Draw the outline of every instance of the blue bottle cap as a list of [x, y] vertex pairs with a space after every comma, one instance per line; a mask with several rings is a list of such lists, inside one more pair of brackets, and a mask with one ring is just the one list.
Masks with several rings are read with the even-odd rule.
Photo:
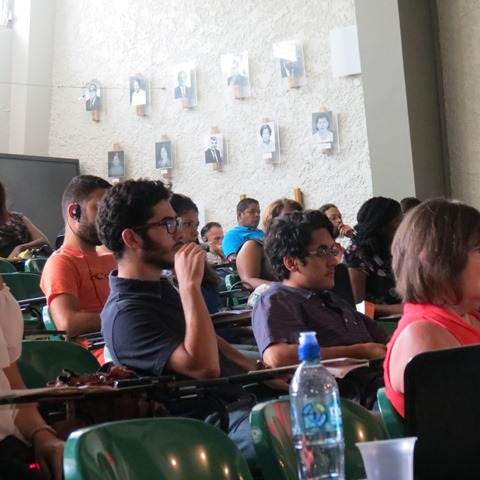
[[321, 359], [320, 348], [316, 338], [316, 332], [309, 331], [311, 332], [301, 332], [299, 340], [299, 348], [298, 353], [300, 361]]

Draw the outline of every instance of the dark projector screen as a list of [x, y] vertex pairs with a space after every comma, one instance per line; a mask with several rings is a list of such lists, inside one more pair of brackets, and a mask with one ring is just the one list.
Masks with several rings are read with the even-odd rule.
[[0, 178], [7, 190], [8, 202], [7, 206], [8, 210], [22, 213], [30, 219], [36, 227], [40, 229], [49, 239], [52, 246], [60, 230], [64, 228], [64, 223], [61, 210], [61, 199], [66, 186], [74, 176], [79, 175], [79, 160], [72, 159], [41, 157], [0, 153]]

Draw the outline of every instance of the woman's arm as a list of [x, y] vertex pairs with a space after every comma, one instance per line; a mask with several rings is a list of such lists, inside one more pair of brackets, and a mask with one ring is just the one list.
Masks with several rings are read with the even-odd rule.
[[[35, 452], [36, 459], [39, 464], [42, 471], [50, 478], [57, 480], [63, 479], [62, 468], [62, 459], [64, 446], [64, 442], [58, 439], [54, 433], [48, 429], [46, 422], [41, 416], [36, 406], [31, 404], [18, 405], [18, 412], [15, 420], [15, 424], [25, 439], [31, 442]], [[10, 384], [12, 389], [26, 389], [19, 372], [16, 362], [3, 370]]]
[[[366, 299], [366, 286], [367, 276], [364, 272], [357, 268], [353, 268], [349, 267], [348, 269], [354, 297], [355, 303], [358, 304]], [[403, 304], [374, 304], [374, 318], [384, 317], [392, 315], [403, 314]]]
[[36, 227], [33, 224], [25, 215], [22, 219], [27, 228], [31, 241], [17, 246], [13, 249], [8, 258], [14, 258], [18, 256], [18, 254], [28, 249], [35, 248], [39, 247], [46, 244], [49, 245], [48, 238]]
[[252, 240], [248, 240], [241, 248], [237, 255], [236, 264], [239, 275], [242, 281], [250, 284], [254, 289], [263, 284], [270, 284], [270, 281], [260, 278], [261, 268], [261, 263], [263, 248], [260, 244]]

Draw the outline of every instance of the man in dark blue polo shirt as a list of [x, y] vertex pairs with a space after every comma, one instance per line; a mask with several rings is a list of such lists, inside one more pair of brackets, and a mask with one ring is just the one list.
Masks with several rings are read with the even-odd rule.
[[[98, 207], [97, 224], [101, 241], [112, 251], [118, 263], [118, 270], [114, 270], [110, 276], [110, 294], [101, 315], [102, 333], [113, 361], [131, 368], [140, 373], [157, 376], [167, 373], [181, 374], [196, 379], [206, 379], [243, 373], [255, 369], [256, 364], [217, 336], [201, 291], [201, 285], [207, 253], [201, 246], [194, 243], [183, 243], [184, 235], [169, 200], [172, 193], [160, 181], [140, 180], [129, 180], [113, 186]], [[231, 433], [241, 450], [249, 456], [253, 456], [251, 436], [248, 426], [248, 410], [243, 413], [246, 430]], [[174, 268], [178, 282], [178, 288], [166, 278], [162, 278], [162, 270]]]
[[[333, 237], [333, 228], [327, 217], [318, 211], [297, 212], [275, 219], [266, 236], [264, 246], [265, 252], [280, 283], [274, 282], [270, 288], [262, 294], [254, 306], [252, 324], [256, 340], [265, 362], [275, 367], [298, 363], [298, 340], [300, 332], [316, 331], [323, 359], [346, 357], [366, 359], [377, 359], [385, 356], [388, 337], [384, 330], [373, 320], [359, 313], [339, 297], [330, 291], [334, 286], [334, 274], [337, 263], [335, 256], [338, 252]], [[376, 390], [383, 383], [383, 372], [366, 371], [358, 373], [360, 369], [349, 374], [357, 378], [364, 388]]]

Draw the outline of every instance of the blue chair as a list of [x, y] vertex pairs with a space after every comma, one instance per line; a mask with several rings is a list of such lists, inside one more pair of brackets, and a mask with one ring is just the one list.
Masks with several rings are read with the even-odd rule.
[[200, 421], [186, 418], [150, 418], [106, 423], [73, 432], [67, 440], [64, 452], [64, 480], [223, 480], [252, 480], [247, 464], [237, 448], [225, 433], [214, 427]]

